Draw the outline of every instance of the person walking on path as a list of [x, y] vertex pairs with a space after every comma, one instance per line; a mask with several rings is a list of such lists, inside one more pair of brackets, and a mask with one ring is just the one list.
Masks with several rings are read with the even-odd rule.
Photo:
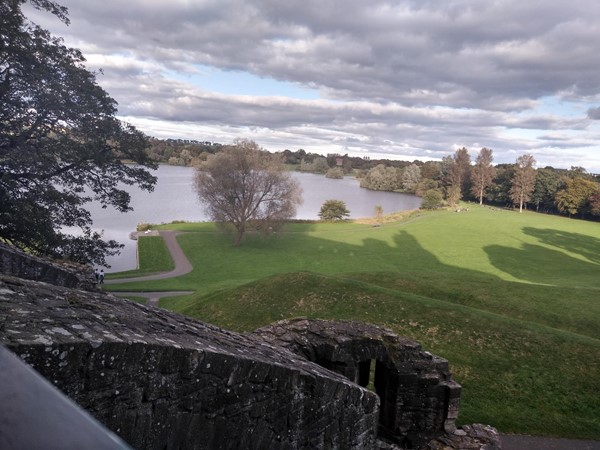
[[104, 271], [105, 270], [101, 269], [99, 274], [98, 276], [99, 284], [104, 284]]

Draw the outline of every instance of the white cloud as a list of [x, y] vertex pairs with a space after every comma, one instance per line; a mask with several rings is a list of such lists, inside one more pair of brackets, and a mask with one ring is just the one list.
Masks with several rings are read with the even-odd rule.
[[[493, 147], [498, 162], [507, 162], [523, 151], [534, 153], [543, 164], [578, 165], [600, 172], [597, 120], [600, 100], [600, 60], [596, 55], [600, 38], [600, 3], [593, 0], [572, 0], [568, 2], [463, 0], [450, 2], [423, 0], [347, 0], [288, 2], [265, 0], [149, 1], [145, 0], [89, 2], [62, 0], [70, 8], [71, 27], [66, 27], [47, 15], [32, 13], [36, 20], [85, 52], [89, 67], [105, 69], [98, 82], [119, 102], [119, 113], [136, 121], [150, 134], [179, 133], [211, 141], [248, 134], [266, 147], [341, 151], [429, 158], [451, 153], [455, 144], [478, 151], [481, 146]], [[230, 73], [230, 84], [239, 74], [240, 85], [233, 95], [212, 86], [205, 89], [199, 67], [210, 67]], [[257, 95], [251, 76], [263, 83], [277, 79], [274, 89], [285, 84], [318, 91], [320, 100], [296, 99], [293, 88], [278, 95]], [[552, 110], [545, 108], [541, 99], [554, 99]]]

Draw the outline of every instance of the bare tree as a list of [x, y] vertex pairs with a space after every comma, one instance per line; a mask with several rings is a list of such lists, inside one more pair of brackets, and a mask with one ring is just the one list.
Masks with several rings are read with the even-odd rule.
[[515, 172], [510, 190], [510, 195], [511, 199], [515, 204], [519, 203], [519, 212], [522, 212], [524, 204], [529, 201], [535, 186], [536, 174], [534, 166], [536, 161], [531, 154], [525, 154], [518, 157], [515, 166]]
[[375, 218], [377, 222], [378, 225], [382, 225], [381, 224], [383, 220], [384, 211], [382, 206], [380, 205], [376, 205], [374, 209], [375, 214]]
[[476, 159], [475, 165], [472, 169], [471, 174], [471, 179], [472, 183], [471, 187], [471, 191], [479, 200], [481, 206], [483, 203], [483, 196], [486, 188], [491, 185], [495, 173], [495, 169], [492, 165], [493, 157], [493, 150], [484, 147], [480, 151]]
[[225, 147], [221, 152], [209, 156], [205, 162], [197, 168], [195, 186], [201, 202], [205, 204], [206, 210], [211, 219], [223, 226], [232, 225], [236, 231], [235, 245], [239, 246], [246, 231], [251, 228], [266, 230], [276, 229], [295, 215], [297, 205], [302, 204], [301, 189], [297, 181], [287, 172], [281, 158], [263, 150], [255, 142], [248, 140], [236, 140], [233, 145]]

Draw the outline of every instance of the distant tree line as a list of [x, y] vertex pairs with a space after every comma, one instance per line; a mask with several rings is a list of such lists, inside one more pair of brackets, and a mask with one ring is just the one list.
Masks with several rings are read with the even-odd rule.
[[204, 141], [181, 139], [165, 139], [151, 138], [149, 147], [147, 151], [149, 158], [156, 162], [179, 166], [197, 166], [207, 160], [208, 156], [220, 152], [224, 146], [219, 143], [215, 143], [208, 141]]
[[[493, 165], [493, 150], [483, 147], [472, 162], [468, 149], [462, 147], [440, 161], [401, 161], [342, 155], [333, 153], [325, 156], [300, 149], [295, 151], [286, 150], [277, 153], [289, 169], [323, 174], [333, 179], [352, 174], [360, 180], [361, 187], [373, 190], [410, 193], [424, 198], [424, 207], [433, 208], [447, 205], [452, 206], [463, 200], [505, 207], [518, 207], [520, 211], [530, 209], [540, 212], [600, 220], [600, 175], [589, 174], [584, 168], [558, 169], [551, 167], [535, 168], [535, 159], [530, 154], [520, 155], [514, 163]], [[149, 153], [151, 160], [175, 165], [196, 166], [207, 160], [208, 156], [219, 152], [224, 148], [222, 144], [205, 141], [151, 139]]]
[[[338, 178], [340, 170], [345, 175], [368, 170], [382, 164], [393, 167], [404, 167], [411, 164], [410, 162], [381, 159], [372, 160], [368, 157], [353, 157], [346, 154], [342, 155], [333, 153], [326, 156], [315, 153], [308, 153], [303, 148], [295, 151], [287, 150], [275, 153], [282, 157], [284, 164], [295, 170], [326, 174], [330, 172], [333, 178]], [[167, 139], [151, 138], [148, 154], [153, 161], [172, 165], [189, 166], [198, 166], [207, 159], [208, 155], [220, 152], [226, 145], [217, 142], [181, 139]], [[413, 163], [421, 164], [420, 160]], [[336, 170], [331, 172], [331, 168]]]
[[401, 168], [380, 163], [361, 177], [361, 186], [369, 189], [411, 193], [424, 197], [425, 207], [435, 208], [444, 205], [455, 205], [461, 200], [474, 201], [508, 207], [518, 207], [520, 211], [527, 208], [540, 212], [600, 220], [600, 176], [588, 173], [584, 168], [558, 169], [551, 167], [535, 169], [535, 160], [532, 155], [526, 154], [519, 156], [514, 164], [493, 165], [493, 151], [482, 147], [473, 164], [466, 148], [456, 150], [455, 155], [444, 157], [442, 161], [414, 162]]

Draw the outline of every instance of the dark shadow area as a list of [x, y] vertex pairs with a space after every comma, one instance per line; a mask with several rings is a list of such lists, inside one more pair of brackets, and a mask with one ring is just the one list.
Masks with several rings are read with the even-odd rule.
[[[545, 244], [551, 245], [573, 253], [576, 253], [595, 263], [600, 264], [600, 237], [597, 238], [577, 233], [571, 233], [560, 230], [546, 229], [541, 229], [530, 227], [524, 227], [523, 232], [528, 235], [535, 237]], [[600, 225], [597, 233], [600, 235]]]
[[534, 283], [563, 286], [597, 288], [597, 286], [589, 286], [589, 279], [595, 275], [600, 276], [600, 271], [598, 265], [568, 256], [562, 252], [531, 244], [524, 244], [521, 249], [510, 248], [499, 246], [489, 246], [485, 248], [491, 262], [494, 266], [518, 279]]

